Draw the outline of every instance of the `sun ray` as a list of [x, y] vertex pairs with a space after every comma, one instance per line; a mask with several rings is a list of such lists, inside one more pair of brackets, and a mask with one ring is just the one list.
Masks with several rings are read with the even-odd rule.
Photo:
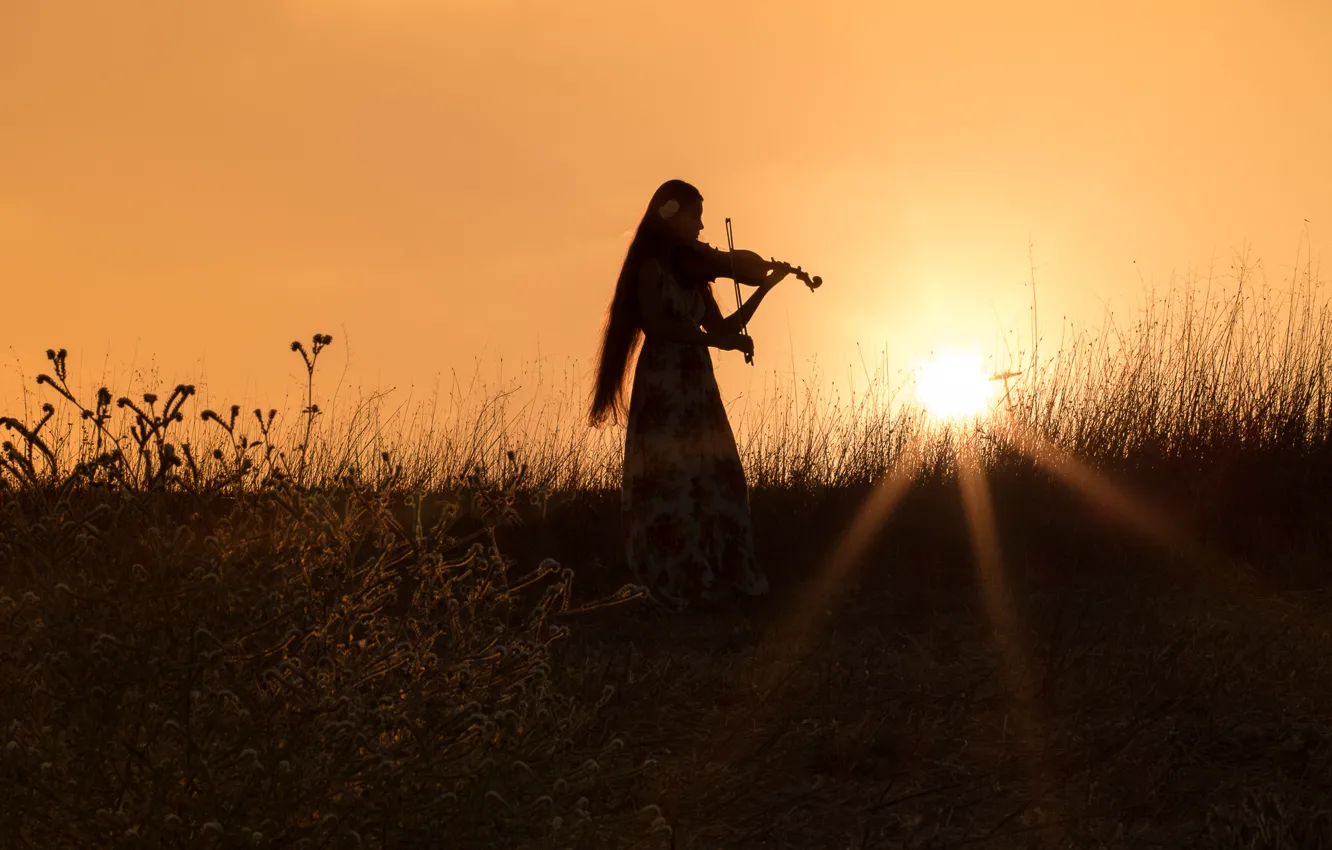
[[796, 593], [791, 607], [768, 633], [756, 649], [754, 686], [759, 692], [758, 699], [738, 722], [727, 724], [728, 728], [716, 730], [718, 737], [709, 760], [720, 758], [748, 720], [767, 703], [770, 698], [814, 651], [820, 631], [826, 639], [833, 631], [823, 629], [822, 617], [828, 614], [870, 544], [916, 479], [922, 466], [923, 453], [917, 441], [903, 447], [893, 470], [879, 479], [851, 522], [802, 588]]
[[1097, 471], [1066, 450], [1043, 438], [1033, 430], [1015, 422], [1009, 422], [1013, 445], [1028, 457], [1090, 503], [1150, 543], [1177, 557], [1182, 563], [1196, 570], [1210, 582], [1225, 582], [1235, 592], [1252, 591], [1254, 584], [1252, 577], [1230, 559], [1187, 534], [1170, 517], [1170, 511], [1143, 495], [1130, 492], [1124, 485], [1114, 482], [1105, 474]]
[[958, 467], [958, 482], [971, 539], [984, 608], [996, 635], [1008, 678], [1014, 683], [1014, 693], [1027, 693], [1029, 688], [1016, 686], [1025, 677], [1021, 674], [1026, 668], [1015, 618], [1013, 601], [1005, 573], [990, 490], [984, 472], [972, 451], [964, 449]]
[[971, 540], [983, 606], [995, 640], [1001, 676], [1008, 696], [1009, 716], [1013, 721], [1013, 731], [1037, 800], [1045, 807], [1049, 806], [1048, 794], [1052, 789], [1051, 773], [1045, 761], [1042, 740], [1046, 723], [1040, 704], [1029, 651], [1016, 612], [1016, 607], [1005, 571], [990, 488], [974, 443], [961, 448], [958, 465], [958, 483]]
[[849, 524], [801, 590], [794, 594], [795, 603], [768, 636], [767, 650], [775, 655], [763, 687], [768, 687], [780, 677], [788, 663], [799, 659], [814, 640], [820, 619], [834, 606], [867, 549], [918, 476], [923, 461], [919, 445], [908, 444], [899, 455], [897, 466], [878, 481]]

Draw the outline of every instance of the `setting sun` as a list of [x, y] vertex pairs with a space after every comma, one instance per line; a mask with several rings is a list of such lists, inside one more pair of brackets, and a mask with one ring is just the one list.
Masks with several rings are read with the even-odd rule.
[[986, 409], [990, 385], [979, 354], [953, 351], [941, 353], [922, 363], [916, 370], [916, 398], [928, 413], [941, 419], [954, 419], [974, 417], [983, 413]]

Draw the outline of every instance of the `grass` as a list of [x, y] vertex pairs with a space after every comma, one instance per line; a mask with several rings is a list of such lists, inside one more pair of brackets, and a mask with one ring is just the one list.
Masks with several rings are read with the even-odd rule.
[[1020, 351], [997, 414], [977, 423], [934, 423], [884, 374], [842, 395], [811, 379], [733, 413], [749, 480], [757, 546], [776, 592], [741, 605], [668, 618], [644, 607], [620, 567], [618, 517], [619, 431], [583, 428], [579, 380], [528, 372], [501, 388], [457, 381], [444, 405], [386, 412], [378, 396], [336, 416], [319, 407], [317, 361], [331, 337], [292, 344], [308, 371], [301, 410], [195, 411], [192, 386], [120, 397], [101, 387], [87, 398], [68, 384], [64, 351], [50, 350], [41, 414], [8, 418], [0, 468], [0, 672], [10, 684], [0, 696], [0, 846], [492, 847], [1332, 847], [1332, 813], [1315, 790], [1332, 766], [1332, 620], [1328, 592], [1332, 319], [1312, 268], [1273, 288], [1238, 261], [1227, 281], [1192, 281], [1147, 303], [1133, 321], [1043, 341], [1044, 358]]

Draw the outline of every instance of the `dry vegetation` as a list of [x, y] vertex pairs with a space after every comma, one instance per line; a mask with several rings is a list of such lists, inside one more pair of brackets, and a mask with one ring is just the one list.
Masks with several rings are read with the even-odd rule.
[[[334, 419], [316, 404], [316, 363], [330, 338], [292, 345], [310, 375], [301, 412], [193, 410], [193, 387], [121, 397], [99, 388], [86, 400], [68, 383], [64, 351], [50, 351], [41, 413], [6, 420], [0, 480], [0, 847], [838, 847], [1072, 846], [1332, 847], [1332, 810], [1321, 787], [1332, 768], [1332, 625], [1327, 588], [1332, 499], [1332, 317], [1308, 268], [1285, 289], [1256, 286], [1241, 264], [1225, 287], [1186, 286], [1150, 302], [1132, 325], [1066, 335], [1044, 359], [1025, 354], [998, 415], [975, 427], [938, 427], [891, 392], [887, 375], [848, 397], [795, 387], [737, 418], [761, 557], [779, 590], [770, 598], [669, 618], [647, 610], [619, 567], [617, 489], [619, 434], [582, 428], [575, 385], [515, 410], [498, 391], [441, 415], [386, 421], [371, 403]], [[919, 466], [914, 484], [827, 594], [811, 597], [845, 531], [886, 474]], [[999, 547], [975, 547], [959, 485], [969, 457], [982, 461]]]

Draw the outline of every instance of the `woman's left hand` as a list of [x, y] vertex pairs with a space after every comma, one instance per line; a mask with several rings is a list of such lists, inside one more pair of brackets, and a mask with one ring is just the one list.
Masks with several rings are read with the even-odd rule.
[[762, 285], [766, 287], [770, 287], [774, 286], [793, 271], [793, 267], [786, 263], [770, 260], [768, 272], [763, 280]]

